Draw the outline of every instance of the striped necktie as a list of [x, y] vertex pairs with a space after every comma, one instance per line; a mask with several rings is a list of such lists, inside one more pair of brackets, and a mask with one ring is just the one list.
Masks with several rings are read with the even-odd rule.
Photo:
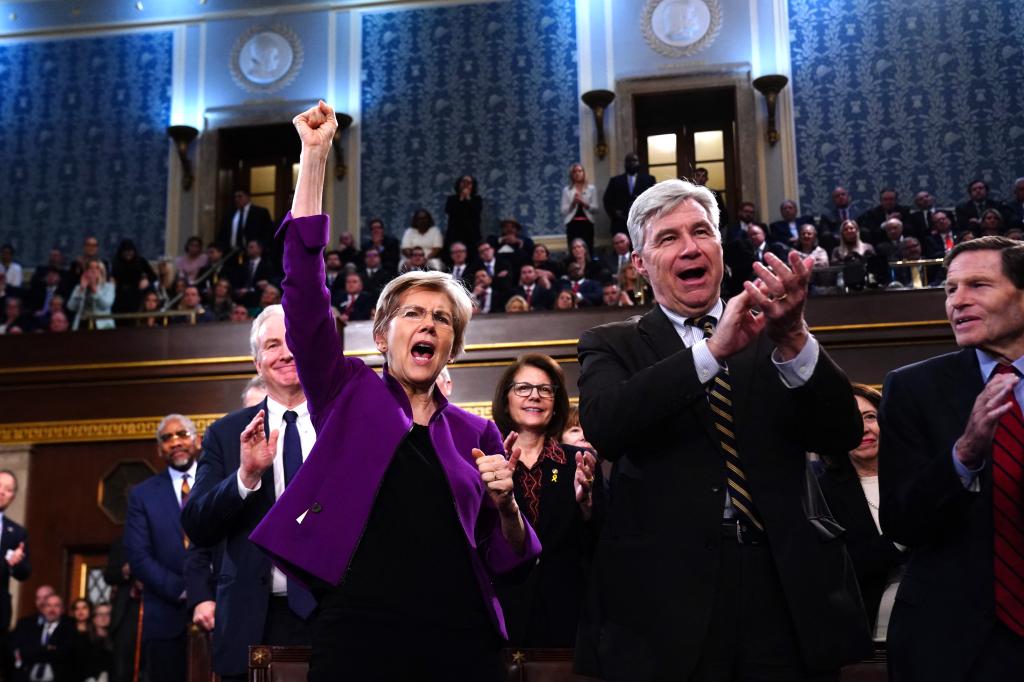
[[[181, 494], [180, 509], [184, 508], [188, 500], [190, 492], [190, 486], [188, 481], [189, 475], [185, 473], [182, 477], [181, 488]], [[190, 545], [190, 541], [187, 535], [183, 533], [183, 543], [185, 548], [188, 549]]]
[[[727, 483], [732, 504], [741, 520], [763, 532], [764, 527], [749, 490], [747, 480], [738, 451], [734, 428], [731, 387], [728, 369], [724, 367], [706, 389], [710, 408], [713, 414], [715, 428], [719, 436], [719, 444], [725, 459]], [[689, 319], [688, 323], [701, 329], [706, 339], [713, 335], [716, 322], [713, 316], [706, 316], [696, 319]]]
[[[1024, 510], [1021, 505], [1024, 494], [1024, 423], [1019, 403], [1011, 391], [1009, 399], [1013, 407], [1000, 418], [993, 440], [992, 460], [993, 484], [992, 500], [994, 529], [994, 572], [996, 613], [999, 620], [1017, 635], [1024, 637], [1024, 529]], [[1009, 365], [999, 365], [996, 374], [1015, 373], [1015, 369]]]

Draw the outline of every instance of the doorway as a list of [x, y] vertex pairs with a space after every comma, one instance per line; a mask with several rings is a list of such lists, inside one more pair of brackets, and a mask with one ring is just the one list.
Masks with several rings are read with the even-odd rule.
[[217, 190], [217, 225], [223, 224], [235, 211], [232, 199], [235, 189], [245, 189], [250, 192], [253, 203], [267, 209], [277, 225], [290, 208], [297, 176], [301, 145], [292, 125], [284, 124], [263, 125], [221, 129], [219, 136]]

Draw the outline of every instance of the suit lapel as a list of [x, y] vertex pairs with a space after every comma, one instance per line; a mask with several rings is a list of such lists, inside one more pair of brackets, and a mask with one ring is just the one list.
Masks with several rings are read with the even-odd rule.
[[980, 367], [975, 350], [971, 348], [966, 348], [954, 357], [954, 362], [949, 363], [947, 377], [949, 389], [937, 392], [947, 401], [956, 419], [954, 423], [967, 425], [968, 420], [976, 398], [984, 388]]
[[171, 476], [169, 469], [165, 469], [161, 474], [165, 480], [161, 486], [163, 491], [160, 496], [161, 499], [160, 504], [165, 507], [168, 514], [168, 518], [173, 519], [173, 523], [180, 528], [180, 507], [174, 487], [174, 482]]
[[[260, 495], [261, 505], [266, 509], [270, 508], [276, 500], [276, 491], [274, 477], [274, 467], [273, 463], [261, 474]], [[269, 408], [267, 398], [264, 398], [254, 413], [249, 417], [250, 421], [260, 409], [264, 411], [264, 435], [268, 440], [271, 432], [269, 421]], [[283, 432], [278, 434], [279, 439], [284, 437]]]

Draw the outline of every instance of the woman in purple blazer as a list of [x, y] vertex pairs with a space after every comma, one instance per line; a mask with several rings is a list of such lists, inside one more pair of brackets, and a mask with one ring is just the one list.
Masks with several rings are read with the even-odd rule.
[[[465, 290], [443, 273], [411, 272], [392, 281], [381, 294], [374, 322], [374, 341], [387, 360], [382, 378], [359, 359], [343, 357], [325, 283], [322, 254], [329, 237], [329, 217], [320, 214], [326, 161], [337, 124], [333, 110], [322, 102], [293, 120], [302, 141], [300, 173], [292, 210], [278, 232], [284, 243], [284, 307], [287, 336], [318, 436], [315, 447], [251, 538], [285, 571], [309, 583], [317, 599], [309, 679], [313, 681], [397, 679], [489, 680], [501, 677], [500, 648], [506, 633], [502, 612], [491, 579], [535, 559], [541, 548], [534, 532], [524, 520], [515, 501], [511, 475], [519, 455], [517, 447], [504, 459], [512, 439], [503, 444], [495, 424], [450, 404], [433, 385], [442, 368], [462, 350], [472, 304]], [[242, 435], [242, 456], [274, 458], [277, 432], [266, 440], [260, 412]]]

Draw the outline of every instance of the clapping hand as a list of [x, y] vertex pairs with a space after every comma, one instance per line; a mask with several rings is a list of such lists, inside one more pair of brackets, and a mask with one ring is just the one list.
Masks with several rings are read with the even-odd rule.
[[21, 542], [14, 550], [10, 550], [6, 558], [8, 565], [12, 567], [15, 566], [23, 561], [25, 557], [25, 549], [24, 542]]
[[754, 263], [754, 269], [759, 278], [757, 282], [744, 282], [744, 288], [766, 319], [766, 330], [769, 337], [775, 344], [783, 361], [790, 360], [801, 351], [809, 336], [804, 316], [808, 286], [814, 261], [812, 257], [804, 258], [795, 251], [788, 255], [788, 265], [772, 253], [766, 254], [765, 259], [770, 268], [760, 263]]
[[491, 498], [502, 513], [507, 515], [518, 514], [518, 508], [514, 495], [513, 473], [521, 455], [521, 448], [513, 446], [519, 435], [515, 432], [510, 432], [504, 442], [505, 451], [511, 453], [507, 461], [503, 454], [487, 455], [480, 449], [474, 448], [472, 452], [482, 480], [486, 487]]
[[261, 409], [241, 434], [240, 439], [240, 473], [242, 481], [246, 488], [252, 490], [258, 485], [263, 472], [272, 465], [277, 449], [277, 442], [279, 435], [279, 429], [271, 432], [269, 438], [265, 438], [265, 411]]
[[593, 501], [592, 492], [596, 463], [596, 459], [593, 453], [589, 451], [575, 454], [576, 470], [574, 480], [574, 487], [576, 500], [580, 507], [585, 519], [589, 519], [592, 512]]

